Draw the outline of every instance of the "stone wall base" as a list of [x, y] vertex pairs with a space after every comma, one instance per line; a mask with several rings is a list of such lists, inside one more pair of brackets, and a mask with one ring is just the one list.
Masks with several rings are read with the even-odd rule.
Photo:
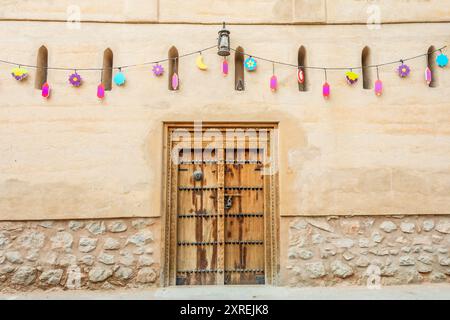
[[[429, 282], [450, 282], [450, 216], [423, 216], [389, 217], [362, 216], [358, 217], [281, 217], [280, 262], [279, 285], [300, 286], [365, 285], [377, 286]], [[27, 291], [35, 289], [107, 289], [158, 286], [160, 274], [160, 218], [115, 219], [58, 221], [0, 221], [0, 291], [14, 290]]]
[[157, 284], [159, 276], [159, 234], [160, 230], [159, 219], [128, 219], [114, 220], [104, 219], [99, 220], [0, 222], [0, 290], [30, 290], [38, 288], [45, 289], [56, 287], [71, 289], [110, 289], [118, 287], [132, 287], [153, 286]]
[[361, 217], [296, 218], [283, 218], [282, 225], [289, 229], [289, 240], [284, 246], [286, 255], [282, 268], [282, 283], [292, 286], [329, 286], [339, 284], [380, 286], [427, 282], [450, 282], [450, 216], [438, 216], [372, 217]]

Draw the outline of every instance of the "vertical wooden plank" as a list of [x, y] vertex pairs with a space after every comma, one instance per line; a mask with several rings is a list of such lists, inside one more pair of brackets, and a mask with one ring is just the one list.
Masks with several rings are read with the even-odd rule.
[[[172, 157], [170, 155], [169, 159], [170, 177], [170, 193], [169, 222], [170, 246], [169, 251], [170, 259], [169, 280], [170, 284], [175, 285], [176, 283], [177, 257], [177, 226], [178, 222], [177, 215], [178, 209], [177, 205], [178, 201], [178, 166], [173, 161]], [[174, 148], [174, 145], [171, 141], [169, 144], [169, 152], [171, 155], [172, 148]]]
[[171, 178], [172, 174], [171, 158], [169, 152], [171, 144], [170, 135], [170, 130], [168, 127], [165, 128], [164, 145], [163, 153], [164, 151], [165, 168], [164, 172], [165, 176], [165, 192], [166, 190], [165, 199], [165, 213], [162, 218], [164, 225], [164, 237], [163, 252], [162, 257], [164, 257], [163, 263], [161, 266], [162, 270], [161, 279], [163, 286], [167, 286], [171, 285], [171, 277], [170, 279], [172, 265], [171, 248], [173, 242], [171, 238], [171, 232], [170, 225], [171, 221], [170, 217], [172, 212], [171, 206], [172, 180]]
[[[209, 218], [202, 218], [203, 224], [203, 241], [214, 243], [217, 242], [217, 189], [211, 190], [204, 190], [203, 205], [205, 213]], [[204, 185], [210, 187], [217, 186], [217, 164], [207, 162], [203, 164], [204, 181]], [[210, 270], [217, 270], [218, 249], [219, 245], [212, 245], [207, 247], [207, 250], [205, 254], [204, 268]], [[206, 274], [207, 278], [204, 280], [209, 284], [216, 284], [217, 280], [217, 273], [214, 272]], [[210, 160], [208, 156], [205, 160]]]
[[[237, 214], [241, 212], [241, 207], [240, 190], [226, 189], [225, 195], [231, 196], [232, 203], [232, 207], [224, 210], [225, 214], [225, 242], [237, 241], [240, 239], [242, 218], [239, 217], [231, 218], [227, 215], [233, 214]], [[238, 155], [237, 149], [229, 150], [228, 149], [229, 154], [227, 158], [228, 162], [225, 166], [225, 187], [240, 187], [240, 165], [236, 162]], [[243, 269], [242, 262], [241, 245], [235, 245], [225, 244], [225, 270]], [[240, 274], [235, 272], [226, 272], [225, 284], [230, 284], [239, 283], [240, 278]]]
[[[202, 195], [202, 209], [199, 215], [203, 215], [203, 218], [198, 218], [202, 223], [202, 242], [215, 243], [217, 233], [216, 226], [216, 217], [210, 217], [216, 213], [216, 211], [215, 190], [203, 190]], [[202, 255], [199, 260], [200, 265], [196, 266], [198, 270], [216, 270], [217, 250], [218, 245], [209, 245], [199, 248]], [[205, 187], [213, 187], [217, 185], [216, 172], [215, 165], [207, 163], [201, 163], [201, 170], [203, 173], [203, 177], [201, 185]], [[202, 274], [202, 284], [216, 284], [216, 273], [206, 273]], [[202, 158], [202, 160], [210, 160]]]
[[[206, 268], [205, 264], [206, 258], [206, 247], [201, 245], [197, 245], [196, 248], [197, 248], [195, 256], [196, 263], [195, 264], [195, 270], [205, 270]], [[196, 196], [192, 199], [195, 201], [195, 214], [200, 215], [205, 213], [205, 210], [203, 206], [203, 202], [204, 190], [200, 189], [199, 191], [194, 191]], [[204, 242], [203, 231], [204, 218], [195, 218], [195, 227], [194, 231], [197, 244], [198, 243]], [[195, 276], [198, 285], [205, 284], [205, 278], [203, 273], [196, 273]], [[192, 186], [201, 188], [205, 185], [203, 183], [204, 179], [200, 179], [199, 182], [192, 177]], [[194, 171], [199, 171], [203, 172], [203, 163], [193, 164]], [[195, 152], [194, 160], [201, 160], [201, 155], [199, 151], [195, 148]]]
[[[264, 176], [264, 186], [265, 184], [264, 193], [264, 232], [267, 240], [266, 240], [264, 245], [265, 249], [265, 279], [266, 283], [272, 284], [273, 280], [273, 258], [274, 254], [273, 241], [274, 234], [273, 230], [274, 216], [274, 209], [272, 195], [273, 197], [274, 189], [273, 191], [274, 186], [272, 182], [273, 176], [272, 178], [273, 173], [266, 168], [266, 173]], [[262, 148], [261, 152], [265, 152], [270, 153]], [[270, 140], [266, 147], [270, 148]], [[261, 158], [264, 159], [263, 155]]]
[[270, 240], [271, 242], [271, 254], [269, 264], [270, 262], [270, 278], [269, 280], [272, 285], [277, 285], [278, 268], [279, 252], [279, 244], [278, 237], [279, 233], [278, 210], [279, 206], [278, 201], [278, 173], [271, 172], [270, 181], [270, 199], [271, 205], [270, 209], [271, 215], [270, 214], [271, 222]]
[[217, 273], [216, 284], [221, 285], [225, 283], [224, 279], [225, 269], [225, 229], [224, 216], [225, 212], [224, 208], [224, 204], [225, 168], [224, 158], [218, 155], [217, 172], [217, 187], [218, 185], [217, 194], [217, 240], [219, 244], [217, 248], [217, 269], [219, 272]]

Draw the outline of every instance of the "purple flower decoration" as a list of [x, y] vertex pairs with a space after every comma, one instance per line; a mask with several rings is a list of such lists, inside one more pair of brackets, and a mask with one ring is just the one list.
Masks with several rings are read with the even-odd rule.
[[152, 70], [154, 75], [156, 76], [160, 76], [164, 73], [164, 69], [162, 65], [158, 64], [156, 64], [154, 65]]
[[69, 76], [69, 81], [71, 85], [77, 87], [81, 86], [82, 80], [81, 76], [75, 72]]
[[405, 64], [402, 63], [398, 68], [398, 72], [399, 76], [403, 78], [407, 77], [410, 73], [410, 67]]

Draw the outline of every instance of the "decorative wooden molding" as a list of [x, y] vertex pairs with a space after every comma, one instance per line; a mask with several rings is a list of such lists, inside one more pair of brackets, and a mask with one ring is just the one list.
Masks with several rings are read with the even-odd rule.
[[[162, 238], [164, 242], [162, 246], [162, 257], [164, 257], [161, 269], [161, 286], [176, 285], [177, 262], [177, 228], [178, 214], [177, 209], [178, 195], [178, 165], [173, 163], [171, 150], [176, 145], [171, 139], [171, 132], [178, 128], [185, 128], [191, 133], [194, 129], [194, 124], [188, 122], [164, 123], [164, 180], [164, 195], [163, 199], [165, 211], [162, 218]], [[277, 284], [279, 265], [279, 245], [278, 178], [277, 172], [264, 176], [264, 228], [265, 284]], [[204, 129], [214, 128], [223, 131], [229, 128], [255, 129], [266, 128], [272, 132], [277, 128], [277, 123], [254, 123], [250, 122], [240, 123], [218, 122], [201, 123]], [[218, 192], [218, 210], [223, 212], [217, 216], [218, 231], [224, 230], [225, 221], [223, 192]], [[224, 189], [224, 178], [225, 160], [217, 161], [218, 178], [217, 187]], [[224, 251], [224, 245], [219, 245], [218, 250], [218, 257], [216, 270], [225, 270]], [[225, 272], [217, 272], [216, 281], [224, 283]], [[225, 242], [225, 236], [222, 231], [216, 236], [218, 242]], [[272, 141], [269, 134], [269, 146]], [[192, 271], [194, 274], [201, 273]]]

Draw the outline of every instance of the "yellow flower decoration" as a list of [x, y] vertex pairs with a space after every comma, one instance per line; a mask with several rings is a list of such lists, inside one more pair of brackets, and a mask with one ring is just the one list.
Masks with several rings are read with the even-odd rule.
[[24, 79], [28, 76], [28, 70], [24, 68], [20, 67], [15, 67], [17, 68], [13, 68], [11, 72], [12, 76], [17, 80], [20, 81]]

